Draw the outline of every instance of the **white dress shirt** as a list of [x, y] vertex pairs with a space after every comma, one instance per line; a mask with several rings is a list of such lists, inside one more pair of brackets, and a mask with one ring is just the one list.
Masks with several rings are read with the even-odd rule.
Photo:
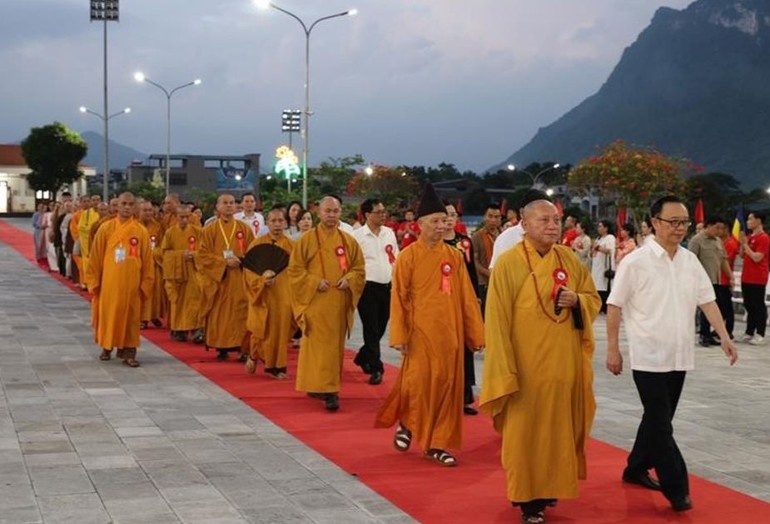
[[491, 270], [499, 256], [504, 252], [512, 248], [516, 245], [521, 242], [524, 236], [524, 231], [520, 221], [519, 223], [514, 226], [508, 228], [498, 235], [493, 245], [493, 252], [489, 264], [489, 269]]
[[711, 282], [702, 265], [693, 253], [679, 246], [672, 260], [658, 241], [650, 241], [625, 257], [618, 268], [607, 303], [622, 308], [622, 318], [628, 340], [631, 369], [652, 372], [686, 371], [694, 368], [695, 331], [693, 325], [693, 319], [697, 306], [715, 301], [715, 294]]
[[361, 247], [365, 261], [366, 280], [382, 284], [389, 284], [392, 279], [392, 265], [388, 251], [390, 251], [394, 260], [398, 256], [399, 250], [395, 234], [392, 229], [386, 226], [380, 226], [379, 235], [375, 235], [366, 224], [355, 230], [352, 234]]
[[263, 215], [258, 212], [254, 212], [251, 216], [247, 217], [243, 211], [234, 214], [233, 218], [249, 226], [250, 227], [255, 238], [263, 234], [268, 232]]

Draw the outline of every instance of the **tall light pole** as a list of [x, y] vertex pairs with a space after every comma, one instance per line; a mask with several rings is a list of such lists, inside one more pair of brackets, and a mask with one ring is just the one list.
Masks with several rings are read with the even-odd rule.
[[[119, 22], [119, 0], [100, 1], [90, 0], [90, 21], [103, 21], [103, 75], [104, 79], [103, 86], [103, 115], [109, 114], [108, 105], [108, 101], [107, 32], [107, 21]], [[103, 193], [103, 201], [107, 202], [109, 197], [108, 192], [109, 168], [109, 129], [108, 122], [109, 118], [103, 118], [103, 168], [105, 181]]]
[[[109, 165], [107, 156], [108, 152], [107, 142], [107, 138], [105, 133], [104, 160], [103, 189], [103, 201], [109, 202], [109, 197], [108, 190], [110, 177], [109, 174]], [[114, 117], [124, 114], [130, 113], [131, 109], [127, 107], [120, 111], [106, 117], [102, 114], [91, 110], [84, 106], [80, 106], [79, 111], [83, 113], [87, 113], [97, 117], [103, 121], [105, 131], [108, 127], [108, 121]]]
[[537, 173], [533, 175], [529, 171], [517, 168], [514, 164], [508, 164], [507, 169], [512, 172], [519, 172], [524, 173], [530, 177], [531, 181], [531, 187], [536, 187], [540, 176], [549, 171], [560, 167], [560, 163], [556, 163], [541, 170]]
[[290, 11], [280, 7], [268, 0], [254, 0], [257, 7], [261, 9], [266, 9], [271, 7], [295, 19], [301, 26], [305, 34], [306, 39], [305, 46], [305, 75], [304, 94], [305, 98], [304, 111], [304, 127], [301, 133], [303, 138], [302, 165], [303, 187], [302, 200], [303, 208], [307, 209], [307, 188], [308, 176], [307, 172], [309, 157], [309, 119], [312, 114], [310, 108], [310, 39], [311, 33], [315, 26], [323, 21], [339, 17], [357, 15], [357, 9], [353, 9], [346, 11], [322, 17], [316, 20], [308, 26], [302, 19]]
[[176, 92], [184, 88], [201, 84], [201, 79], [197, 79], [175, 87], [170, 90], [146, 77], [143, 73], [138, 72], [134, 74], [134, 79], [139, 82], [146, 82], [158, 88], [163, 92], [167, 99], [167, 126], [166, 149], [165, 176], [165, 192], [167, 196], [170, 192], [170, 161], [171, 127], [171, 98]]

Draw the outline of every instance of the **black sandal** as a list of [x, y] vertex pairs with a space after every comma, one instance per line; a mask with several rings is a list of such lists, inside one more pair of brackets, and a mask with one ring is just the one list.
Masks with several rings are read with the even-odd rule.
[[399, 424], [399, 427], [396, 431], [394, 437], [393, 444], [397, 451], [404, 452], [408, 451], [411, 445], [412, 436], [411, 432], [403, 426]]
[[107, 361], [111, 360], [111, 350], [103, 349], [102, 348], [102, 352], [99, 358], [102, 361]]
[[432, 460], [445, 467], [453, 467], [457, 466], [457, 462], [455, 457], [446, 451], [439, 449], [430, 449], [425, 452], [425, 458]]
[[544, 513], [543, 511], [532, 514], [526, 514], [522, 513], [521, 518], [523, 524], [542, 524], [546, 523]]

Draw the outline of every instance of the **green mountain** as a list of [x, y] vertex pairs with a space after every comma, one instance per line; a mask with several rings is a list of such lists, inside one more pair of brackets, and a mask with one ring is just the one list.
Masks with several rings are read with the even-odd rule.
[[[138, 160], [144, 161], [149, 155], [109, 139], [109, 157], [110, 169], [126, 169], [133, 161]], [[88, 144], [88, 153], [82, 162], [88, 165], [93, 166], [100, 174], [103, 170], [103, 135], [92, 131], [81, 132], [81, 136]]]
[[733, 174], [745, 188], [766, 187], [770, 181], [770, 12], [770, 0], [697, 0], [682, 11], [660, 7], [650, 24], [624, 52], [620, 61], [600, 90], [553, 123], [539, 130], [531, 141], [491, 171], [510, 163], [521, 165], [543, 160], [576, 163], [620, 137], [630, 144], [653, 146], [666, 153], [690, 159], [708, 170]]

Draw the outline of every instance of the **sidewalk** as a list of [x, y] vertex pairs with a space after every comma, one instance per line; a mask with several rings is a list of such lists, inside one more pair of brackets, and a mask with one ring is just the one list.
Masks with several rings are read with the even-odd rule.
[[[101, 363], [92, 340], [87, 303], [0, 242], [0, 380], [4, 392], [0, 400], [0, 522], [122, 522], [147, 524], [173, 522], [412, 522], [410, 517], [358, 481], [213, 384], [150, 343], [142, 342], [140, 369], [129, 369], [116, 362]], [[675, 423], [676, 436], [692, 473], [770, 502], [770, 347], [739, 346], [739, 365], [730, 369], [719, 348], [698, 349], [697, 370], [689, 374]], [[615, 378], [604, 370], [605, 332], [602, 318], [597, 321], [596, 392], [599, 407], [593, 437], [626, 449], [633, 441], [641, 410], [629, 372]], [[398, 353], [384, 348], [386, 360], [397, 365]], [[360, 347], [360, 326], [348, 346]], [[481, 356], [477, 356], [477, 376], [481, 375]], [[23, 228], [27, 221], [8, 221]]]

